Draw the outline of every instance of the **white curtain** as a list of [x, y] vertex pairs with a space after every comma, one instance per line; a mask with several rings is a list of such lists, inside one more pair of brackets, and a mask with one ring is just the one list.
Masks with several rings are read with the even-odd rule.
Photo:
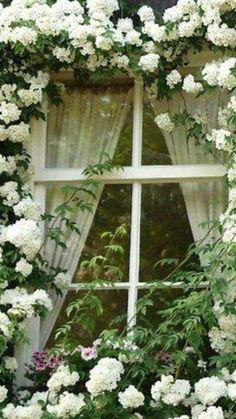
[[[202, 222], [203, 223], [218, 219], [220, 215], [224, 210], [227, 199], [226, 185], [224, 179], [210, 181], [181, 183], [181, 187], [183, 194], [190, 225], [195, 242], [202, 241], [209, 230], [209, 225], [201, 226]], [[220, 107], [227, 102], [227, 98], [218, 92], [216, 92], [196, 98], [194, 98], [190, 95], [183, 94], [175, 94], [171, 100], [166, 99], [159, 101], [151, 100], [151, 104], [155, 115], [165, 112], [172, 114], [181, 112], [185, 110], [192, 115], [201, 115], [207, 119], [207, 130], [208, 132], [213, 128], [217, 127], [217, 115]], [[206, 153], [202, 146], [196, 143], [193, 138], [187, 139], [187, 132], [188, 126], [180, 126], [174, 128], [173, 132], [162, 131], [163, 133], [171, 160], [174, 165], [207, 164], [220, 164], [225, 157], [221, 154], [214, 154]], [[206, 242], [214, 241], [215, 233], [212, 229], [210, 233], [206, 238]]]
[[[131, 103], [132, 97], [132, 91], [117, 88], [113, 89], [109, 88], [85, 88], [64, 93], [63, 102], [60, 106], [51, 108], [48, 118], [47, 149], [47, 167], [54, 168], [85, 168], [91, 164], [95, 164], [107, 158], [104, 153], [113, 159], [121, 131], [124, 126]], [[80, 235], [69, 231], [64, 224], [60, 226], [66, 235], [66, 250], [52, 242], [47, 243], [45, 254], [50, 265], [56, 267], [60, 266], [68, 270], [72, 282], [86, 239], [91, 227], [98, 202], [104, 187], [100, 184], [96, 191], [96, 199], [82, 192], [80, 197], [93, 205], [93, 213], [74, 208], [70, 219], [76, 223], [80, 231]], [[65, 291], [62, 297], [52, 295], [54, 308], [42, 322], [40, 337], [40, 348], [44, 347], [56, 321], [66, 295]], [[52, 213], [59, 204], [63, 203], [70, 192], [64, 193], [60, 187], [56, 186], [49, 189], [47, 195], [47, 212]]]

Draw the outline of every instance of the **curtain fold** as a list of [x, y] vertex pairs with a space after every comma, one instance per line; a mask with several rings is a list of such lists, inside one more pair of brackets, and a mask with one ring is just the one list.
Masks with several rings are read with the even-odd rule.
[[[199, 182], [184, 182], [180, 184], [184, 199], [190, 225], [195, 242], [203, 240], [209, 230], [209, 226], [200, 224], [218, 219], [221, 213], [224, 211], [227, 200], [227, 193], [225, 180], [223, 179], [209, 181]], [[206, 118], [208, 132], [217, 126], [218, 111], [227, 101], [227, 97], [218, 91], [210, 94], [194, 98], [190, 95], [184, 94], [175, 94], [171, 100], [166, 99], [159, 101], [150, 99], [152, 108], [155, 115], [165, 112], [172, 114], [186, 111], [193, 116], [198, 115]], [[206, 153], [201, 144], [197, 144], [191, 137], [188, 141], [187, 135], [188, 125], [176, 127], [171, 133], [163, 131], [164, 136], [170, 156], [173, 165], [198, 164], [218, 164], [224, 160], [224, 155], [219, 153], [215, 154]], [[212, 230], [205, 240], [205, 242], [210, 242], [214, 240], [216, 232]]]
[[[85, 168], [89, 165], [96, 164], [108, 157], [113, 158], [121, 132], [127, 118], [132, 99], [132, 90], [104, 88], [84, 88], [73, 90], [71, 94], [65, 93], [63, 99], [63, 103], [56, 107], [52, 107], [48, 117], [47, 150], [46, 166], [52, 168]], [[75, 222], [80, 231], [80, 235], [69, 231], [64, 224], [60, 226], [66, 235], [66, 250], [51, 241], [48, 242], [45, 251], [45, 255], [50, 265], [54, 267], [60, 266], [67, 270], [72, 281], [85, 243], [91, 227], [98, 203], [104, 186], [100, 184], [96, 190], [96, 198], [81, 192], [80, 198], [93, 205], [93, 212], [83, 211], [73, 208], [70, 220]], [[53, 309], [42, 322], [40, 337], [40, 348], [44, 347], [49, 337], [62, 306], [66, 295], [66, 290], [60, 298], [52, 292]], [[46, 213], [53, 213], [56, 207], [65, 201], [66, 196], [59, 186], [49, 188], [48, 195]]]

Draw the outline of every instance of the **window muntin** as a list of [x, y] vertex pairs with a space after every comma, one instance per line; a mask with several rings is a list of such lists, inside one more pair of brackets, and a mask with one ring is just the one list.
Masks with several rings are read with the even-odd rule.
[[[130, 241], [129, 264], [129, 278], [124, 282], [117, 282], [114, 284], [117, 289], [128, 290], [128, 308], [127, 306], [128, 320], [130, 325], [134, 324], [136, 320], [135, 316], [136, 310], [135, 308], [138, 294], [138, 290], [148, 288], [148, 282], [140, 282], [140, 247], [141, 215], [142, 189], [144, 184], [177, 183], [194, 182], [198, 183], [204, 181], [217, 180], [222, 179], [225, 173], [225, 168], [220, 164], [209, 164], [204, 161], [196, 164], [185, 164], [157, 165], [154, 161], [154, 165], [142, 165], [143, 143], [145, 124], [143, 124], [143, 110], [144, 94], [142, 80], [135, 80], [135, 86], [133, 94], [133, 123], [132, 146], [132, 162], [131, 166], [126, 166], [123, 171], [106, 174], [100, 178], [102, 185], [107, 183], [124, 184], [128, 183], [132, 185], [132, 200]], [[44, 205], [46, 193], [46, 185], [54, 184], [52, 185], [81, 182], [84, 178], [82, 172], [83, 168], [70, 168], [66, 169], [58, 168], [48, 168], [45, 163], [46, 147], [41, 146], [40, 153], [33, 154], [36, 167], [35, 182], [35, 195]], [[42, 123], [42, 126], [38, 128], [35, 140], [40, 143], [38, 138], [42, 139], [42, 134], [44, 134], [44, 140], [46, 145], [46, 125]], [[46, 343], [45, 333], [42, 341], [42, 345]], [[75, 285], [72, 284], [68, 290], [73, 290]], [[83, 289], [83, 283], [78, 285]], [[52, 316], [57, 317], [55, 313]]]

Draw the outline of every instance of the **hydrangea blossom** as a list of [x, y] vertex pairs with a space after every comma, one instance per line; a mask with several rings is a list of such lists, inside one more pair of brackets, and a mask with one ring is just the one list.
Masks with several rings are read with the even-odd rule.
[[200, 379], [195, 385], [195, 394], [198, 400], [204, 405], [212, 405], [216, 403], [220, 398], [226, 396], [227, 392], [227, 387], [223, 380], [222, 380], [217, 377], [213, 376], [214, 377], [208, 377]]
[[107, 358], [103, 358], [99, 360], [96, 366], [91, 370], [90, 369], [89, 379], [86, 383], [86, 387], [90, 394], [95, 397], [101, 394], [105, 391], [110, 391], [114, 390], [117, 386], [120, 380], [124, 370], [122, 363], [113, 358]]
[[75, 385], [79, 380], [79, 374], [75, 371], [71, 372], [68, 366], [64, 365], [60, 365], [57, 370], [51, 377], [48, 381], [47, 385], [50, 391], [54, 391], [58, 392], [62, 387], [66, 387]]
[[119, 396], [118, 394], [120, 404], [125, 408], [123, 409], [135, 409], [143, 405], [144, 403], [145, 398], [142, 392], [138, 391], [133, 385], [131, 385], [123, 392], [119, 392]]

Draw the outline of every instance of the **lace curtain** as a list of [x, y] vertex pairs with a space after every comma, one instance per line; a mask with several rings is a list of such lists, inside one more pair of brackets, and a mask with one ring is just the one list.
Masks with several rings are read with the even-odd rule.
[[[225, 182], [222, 178], [218, 180], [199, 182], [187, 182], [180, 185], [182, 190], [191, 229], [196, 242], [203, 239], [209, 229], [209, 225], [201, 226], [202, 223], [218, 219], [220, 215], [224, 210], [227, 200], [227, 195]], [[190, 95], [181, 94], [177, 94], [170, 100], [163, 99], [162, 101], [150, 100], [155, 115], [165, 112], [172, 114], [181, 112], [185, 110], [192, 115], [201, 115], [206, 119], [208, 132], [213, 128], [217, 126], [217, 115], [220, 107], [227, 103], [227, 98], [219, 92], [194, 98]], [[225, 157], [221, 154], [213, 155], [204, 151], [202, 145], [197, 144], [192, 138], [188, 140], [187, 135], [188, 126], [180, 126], [175, 128], [171, 133], [163, 130], [163, 133], [171, 160], [174, 165], [187, 164], [220, 164]], [[212, 230], [206, 239], [208, 242], [214, 239], [215, 232]]]
[[[66, 170], [68, 168], [85, 168], [91, 164], [95, 164], [105, 158], [105, 152], [111, 159], [114, 155], [121, 131], [125, 123], [132, 99], [132, 94], [131, 90], [105, 88], [101, 89], [82, 88], [74, 91], [70, 94], [65, 92], [61, 106], [51, 108], [48, 118], [48, 134], [47, 159], [46, 163], [47, 167]], [[61, 266], [68, 271], [72, 282], [79, 260], [80, 256], [91, 227], [98, 202], [104, 186], [100, 185], [96, 191], [96, 199], [87, 195], [81, 195], [81, 198], [93, 205], [93, 213], [74, 208], [71, 215], [71, 220], [76, 222], [81, 234], [77, 234], [68, 230], [65, 225], [61, 225], [66, 237], [66, 250], [52, 242], [48, 243], [45, 254], [50, 265], [56, 267]], [[54, 310], [42, 321], [40, 339], [40, 346], [43, 348], [52, 330], [61, 308], [66, 295], [64, 291], [62, 298], [52, 294]], [[59, 186], [48, 188], [46, 212], [52, 213], [57, 206], [65, 201], [66, 196]]]

